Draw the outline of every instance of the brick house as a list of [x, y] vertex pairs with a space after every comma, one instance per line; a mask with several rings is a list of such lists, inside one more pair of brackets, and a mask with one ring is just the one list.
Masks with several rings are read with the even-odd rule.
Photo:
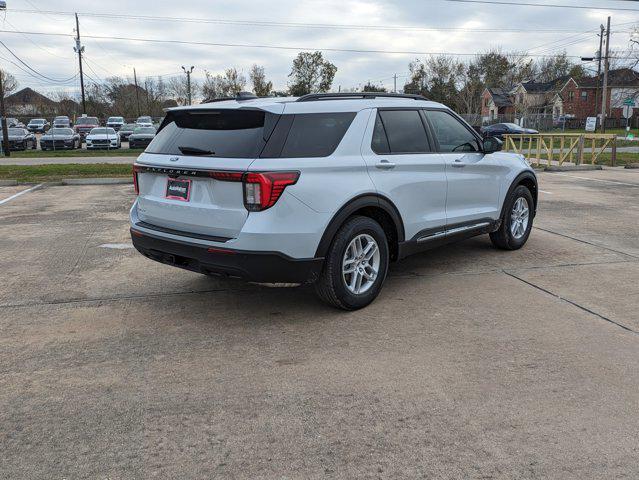
[[511, 115], [515, 113], [514, 106], [509, 94], [509, 91], [501, 88], [487, 88], [483, 90], [481, 103], [482, 107], [481, 112], [482, 117], [486, 118], [495, 119], [503, 115]]
[[[598, 81], [598, 77], [589, 77], [576, 80], [572, 79], [564, 86], [555, 102], [555, 107], [559, 115], [567, 115], [582, 119], [588, 117], [596, 116], [601, 110], [601, 87], [597, 95], [598, 85], [603, 85], [603, 74]], [[622, 112], [625, 101], [629, 99], [635, 102], [635, 106], [639, 106], [639, 73], [629, 68], [610, 70], [608, 83], [609, 83], [607, 107], [608, 117], [618, 119], [622, 118]]]

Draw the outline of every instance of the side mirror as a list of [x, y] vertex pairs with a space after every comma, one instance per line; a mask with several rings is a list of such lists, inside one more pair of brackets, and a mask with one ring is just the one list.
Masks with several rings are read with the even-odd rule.
[[483, 152], [487, 154], [497, 152], [502, 150], [503, 142], [499, 138], [495, 137], [488, 137], [483, 140]]

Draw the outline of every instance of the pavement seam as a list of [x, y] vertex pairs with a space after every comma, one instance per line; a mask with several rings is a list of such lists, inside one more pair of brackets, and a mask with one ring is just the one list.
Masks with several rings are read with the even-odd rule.
[[600, 248], [606, 250], [619, 254], [631, 257], [635, 259], [639, 259], [639, 256], [638, 256], [617, 250], [601, 245], [594, 243], [568, 235], [546, 229], [536, 226], [532, 228], [545, 232], [556, 235], [576, 241], [582, 243], [592, 246]]
[[39, 302], [27, 302], [11, 304], [0, 304], [0, 309], [21, 308], [26, 307], [49, 306], [73, 304], [86, 303], [114, 302], [118, 301], [151, 298], [156, 298], [166, 296], [181, 296], [197, 294], [212, 293], [217, 293], [230, 291], [233, 289], [227, 288], [221, 288], [221, 289], [199, 290], [180, 292], [168, 292], [133, 295], [118, 295], [110, 297], [77, 298], [73, 299], [45, 301]]
[[553, 292], [533, 283], [505, 270], [501, 270], [504, 274], [536, 289], [552, 296], [561, 301], [567, 303], [576, 307], [607, 322], [619, 327], [624, 330], [634, 334], [639, 334], [639, 331], [633, 330], [633, 329], [611, 319], [573, 301], [567, 298], [561, 296]]

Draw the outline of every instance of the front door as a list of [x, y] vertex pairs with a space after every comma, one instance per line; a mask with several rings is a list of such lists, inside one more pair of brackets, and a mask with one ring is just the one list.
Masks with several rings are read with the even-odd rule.
[[436, 141], [438, 150], [445, 163], [448, 182], [448, 190], [446, 206], [448, 230], [460, 225], [470, 225], [474, 222], [481, 222], [488, 219], [497, 220], [500, 215], [499, 195], [502, 176], [507, 172], [496, 154], [485, 155], [482, 151], [480, 140], [467, 126], [450, 112], [445, 110], [426, 110], [425, 113]]

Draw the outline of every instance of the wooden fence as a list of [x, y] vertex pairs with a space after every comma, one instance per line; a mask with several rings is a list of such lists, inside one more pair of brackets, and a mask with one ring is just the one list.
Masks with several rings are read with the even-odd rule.
[[533, 165], [541, 165], [543, 160], [548, 166], [556, 162], [561, 166], [565, 161], [578, 165], [587, 162], [595, 165], [601, 154], [611, 147], [611, 165], [616, 166], [617, 136], [612, 134], [537, 134], [533, 135], [521, 134], [503, 136], [504, 140], [503, 150], [509, 152], [515, 152], [526, 156]]

